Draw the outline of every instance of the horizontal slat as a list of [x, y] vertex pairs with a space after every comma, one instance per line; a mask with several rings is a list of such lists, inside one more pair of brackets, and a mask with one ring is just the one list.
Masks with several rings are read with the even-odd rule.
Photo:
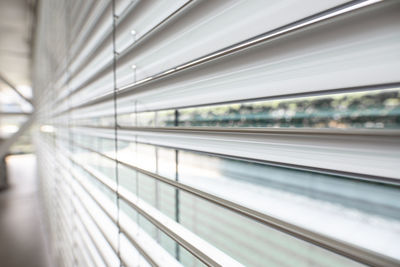
[[[217, 105], [213, 105], [141, 112], [136, 112], [136, 103], [127, 99], [117, 102], [117, 122], [119, 126], [161, 127], [165, 126], [206, 127], [217, 127], [226, 128], [230, 127], [245, 128], [254, 127], [265, 128], [269, 127], [278, 128], [311, 128], [316, 130], [320, 128], [339, 128], [350, 130], [355, 128], [372, 129], [390, 129], [397, 128], [396, 117], [400, 112], [400, 107], [396, 104], [389, 105], [395, 102], [400, 92], [399, 85], [378, 86], [346, 89], [347, 93], [339, 90], [334, 93], [311, 96], [298, 95], [283, 98], [229, 103]], [[98, 105], [89, 107], [70, 113], [68, 120], [72, 122], [70, 125], [113, 126], [115, 122], [113, 102], [108, 101]], [[57, 118], [65, 118], [65, 115]]]
[[[100, 232], [107, 242], [109, 246], [113, 249], [115, 255], [118, 255], [118, 239], [117, 241], [118, 230], [116, 225], [112, 225], [115, 227], [114, 236], [113, 238], [112, 233], [112, 229], [109, 225], [105, 224], [104, 215], [100, 217], [98, 211], [99, 207], [97, 207], [88, 204], [93, 204], [89, 202], [88, 203], [88, 199], [83, 197], [82, 192], [81, 192], [69, 182], [67, 176], [64, 175], [63, 183], [68, 186], [73, 194], [78, 198], [72, 200], [72, 205], [74, 206], [77, 213], [79, 217], [85, 217], [89, 218]], [[122, 264], [126, 265], [123, 261]], [[102, 225], [99, 223], [102, 222]]]
[[[280, 16], [274, 19], [268, 19], [261, 13], [258, 11], [262, 10], [265, 4], [261, 1], [252, 3], [251, 8], [247, 8], [247, 12], [252, 12], [253, 14], [251, 21], [245, 21], [244, 28], [247, 24], [254, 26], [249, 28], [245, 31], [239, 31], [235, 30], [235, 34], [230, 34], [231, 29], [233, 31], [233, 24], [229, 29], [230, 31], [226, 31], [222, 34], [228, 35], [227, 38], [219, 39], [218, 43], [214, 44], [213, 47], [221, 48], [225, 45], [239, 41], [260, 34], [263, 29], [265, 32], [266, 26], [260, 26], [263, 25], [269, 25], [266, 29], [271, 29], [285, 24], [296, 18], [301, 18], [334, 6], [349, 1], [342, 0], [338, 0], [328, 4], [326, 3], [321, 3], [310, 5], [309, 4], [307, 9], [302, 9], [302, 12], [292, 13], [296, 8], [293, 3], [287, 4], [276, 4], [272, 6], [269, 3], [268, 7], [271, 11], [271, 15], [275, 14], [275, 9], [279, 10], [281, 14], [284, 13], [289, 13], [290, 15], [284, 17]], [[158, 5], [150, 1], [143, 1], [139, 3], [141, 12], [135, 19], [132, 24], [135, 27], [139, 27], [137, 35], [137, 39], [141, 39], [142, 32], [140, 27], [143, 14], [145, 20], [147, 15], [152, 18], [150, 23], [148, 22], [143, 22], [149, 27], [160, 18], [163, 16], [156, 16], [151, 12], [156, 12]], [[199, 10], [206, 8], [207, 9], [204, 13], [210, 16], [217, 12], [219, 12], [225, 8], [234, 9], [229, 11], [236, 13], [247, 6], [251, 6], [247, 4], [233, 2], [228, 4], [198, 1], [197, 6]], [[181, 3], [173, 2], [169, 6], [178, 5]], [[231, 21], [224, 21], [223, 24], [226, 25]], [[156, 28], [159, 25], [155, 25], [152, 29]], [[258, 27], [254, 27], [255, 21]], [[126, 32], [125, 28], [120, 31]], [[203, 45], [203, 49], [208, 46]], [[150, 5], [150, 9], [146, 8]], [[194, 18], [193, 14], [190, 18]], [[116, 23], [120, 23], [118, 19]]]
[[[139, 127], [129, 128], [139, 131], [146, 131], [150, 132], [155, 131], [178, 133], [192, 132], [209, 133], [218, 133], [222, 136], [224, 133], [233, 134], [244, 134], [279, 135], [283, 135], [295, 136], [300, 135], [304, 136], [309, 135], [318, 139], [322, 139], [318, 136], [339, 136], [339, 139], [345, 139], [349, 136], [353, 140], [360, 138], [362, 139], [366, 136], [371, 139], [381, 140], [379, 138], [395, 140], [399, 134], [397, 130], [378, 130], [336, 129], [302, 129], [284, 128], [280, 129], [268, 128], [220, 128], [210, 127], [204, 128], [196, 127], [192, 128], [188, 127], [183, 127], [177, 128], [173, 127], [153, 128]], [[182, 147], [164, 143], [150, 142], [146, 139], [145, 141], [138, 142], [134, 133], [129, 137], [129, 130], [125, 130], [126, 134], [119, 136], [119, 140], [135, 142], [146, 144], [150, 144], [174, 149], [179, 148], [179, 149], [188, 150], [223, 156], [253, 162], [257, 162], [266, 163], [272, 166], [276, 166], [287, 167], [291, 169], [296, 169], [331, 175], [336, 175], [363, 180], [367, 180], [380, 183], [386, 183], [395, 185], [399, 185], [400, 181], [398, 178], [390, 178], [379, 175], [364, 174], [361, 172], [348, 172], [338, 169], [327, 169], [322, 166], [315, 167], [281, 162], [272, 162], [260, 159], [251, 158], [247, 158], [241, 155], [214, 153], [202, 149], [198, 150], [192, 149], [186, 149]], [[114, 141], [113, 128], [90, 126], [76, 126], [77, 131], [74, 133], [82, 134], [86, 136], [106, 138]], [[61, 124], [56, 126], [62, 128], [66, 126]], [[60, 135], [60, 138], [68, 138]]]
[[[161, 248], [154, 244], [149, 244], [149, 238], [146, 238], [147, 234], [142, 231], [141, 235], [137, 236], [134, 234], [138, 231], [129, 231], [129, 226], [135, 223], [129, 219], [125, 219], [122, 223], [119, 224], [121, 231], [129, 240], [135, 247], [145, 258], [153, 266], [180, 266], [177, 262]], [[80, 176], [74, 170], [74, 176], [76, 179], [80, 179], [79, 182], [84, 189], [97, 203], [101, 207], [106, 205], [108, 201], [98, 193], [96, 189], [92, 188], [80, 178], [76, 178]], [[114, 222], [117, 223], [116, 218], [113, 218]], [[121, 213], [120, 216], [125, 217]], [[110, 214], [107, 215], [111, 216]]]
[[[348, 5], [301, 20], [222, 50], [164, 71], [149, 77], [140, 79], [131, 85], [121, 88], [118, 92], [119, 97], [135, 94], [138, 102], [137, 110], [152, 109], [155, 104], [159, 108], [172, 107], [190, 101], [196, 101], [196, 104], [214, 103], [215, 99], [223, 99], [229, 101], [292, 94], [374, 84], [378, 84], [383, 81], [399, 82], [394, 72], [385, 71], [397, 69], [392, 65], [398, 63], [393, 61], [398, 50], [394, 41], [397, 30], [388, 30], [386, 25], [399, 25], [394, 23], [397, 5], [393, 3], [374, 7], [364, 8], [375, 1], [366, 1]], [[343, 76], [342, 67], [337, 71], [335, 48], [344, 58], [346, 54], [354, 66], [353, 73], [346, 69], [346, 75], [350, 75], [351, 79], [335, 79], [328, 70], [324, 72], [329, 76], [329, 82], [321, 76], [315, 77], [310, 85], [310, 77], [305, 78], [305, 73], [298, 77], [287, 79], [287, 74], [293, 72], [292, 66], [285, 70], [286, 79], [279, 78], [282, 72], [270, 71], [274, 64], [279, 64], [280, 68], [285, 68], [284, 61], [290, 66], [297, 64], [306, 58], [309, 62], [304, 65], [304, 71], [309, 72], [320, 69], [321, 58], [316, 62], [315, 51], [320, 51], [319, 55], [326, 54], [326, 63], [332, 67], [332, 73]], [[374, 64], [374, 70], [361, 67], [366, 65], [355, 60], [371, 60], [371, 47], [380, 47], [375, 52], [381, 56], [375, 58], [381, 61]], [[113, 93], [108, 93], [74, 108], [91, 105], [112, 99]], [[377, 72], [379, 68], [384, 68], [385, 77], [372, 75], [367, 75], [366, 71]], [[307, 80], [307, 86], [302, 84], [293, 78]], [[380, 49], [384, 49], [388, 58], [383, 58]], [[359, 41], [365, 38], [370, 41], [362, 45]], [[216, 87], [222, 85], [230, 90], [221, 90]], [[246, 90], [242, 90], [243, 86], [240, 81], [246, 83]], [[203, 64], [213, 61], [213, 65], [207, 66]], [[374, 21], [369, 20], [370, 15], [376, 17]], [[361, 53], [368, 53], [369, 57], [362, 56]], [[261, 74], [260, 78], [256, 75], [258, 69]], [[328, 20], [332, 20], [331, 24], [324, 24]], [[355, 76], [364, 78], [355, 80]], [[345, 16], [352, 11], [352, 16]], [[338, 27], [339, 23], [347, 26]], [[356, 46], [359, 55], [356, 56]], [[364, 19], [370, 23], [363, 23]], [[295, 35], [302, 35], [301, 39]], [[323, 86], [328, 83], [329, 87]], [[328, 47], [327, 43], [333, 47]], [[263, 81], [258, 79], [267, 79]]]
[[23, 112], [6, 112], [0, 111], [0, 116], [27, 116], [32, 114], [33, 113]]
[[[246, 216], [298, 238], [302, 239], [327, 249], [368, 264], [372, 262], [367, 263], [365, 259], [371, 260], [379, 258], [380, 263], [387, 262], [384, 264], [391, 264], [392, 259], [376, 254], [371, 251], [367, 251], [348, 243], [344, 243], [330, 237], [321, 235], [303, 228], [270, 216], [266, 214], [231, 201], [224, 197], [219, 197], [213, 194], [208, 193], [193, 187], [170, 179], [120, 161], [118, 163], [132, 169], [149, 176], [157, 180], [192, 194], [240, 214]], [[83, 146], [78, 145], [78, 146], [114, 161], [114, 159], [108, 156]], [[82, 168], [84, 168], [96, 177], [102, 177], [97, 171], [86, 169], [89, 167], [84, 167], [80, 164]], [[378, 262], [373, 263], [378, 265]], [[79, 162], [76, 159], [75, 162]], [[395, 261], [393, 258], [393, 264]]]
[[[111, 59], [105, 63], [99, 66], [97, 70], [90, 72], [93, 74], [87, 75], [82, 76], [86, 76], [83, 82], [77, 84], [80, 85], [75, 86], [72, 91], [69, 95], [62, 96], [59, 100], [54, 103], [57, 104], [74, 94], [82, 90], [88, 90], [87, 87], [97, 80], [104, 80], [104, 76], [112, 71], [113, 64], [113, 60]], [[150, 35], [157, 31], [186, 8], [192, 1], [187, 1], [187, 4], [182, 5], [178, 8], [168, 16], [153, 27], [147, 30], [143, 33], [138, 36], [135, 42], [121, 52], [117, 57], [121, 58], [125, 55], [130, 51], [131, 51], [137, 46], [150, 37]], [[129, 12], [124, 12], [122, 17], [117, 20], [117, 26], [121, 23], [123, 23]], [[110, 85], [103, 82], [103, 86], [110, 88]], [[145, 3], [151, 3], [150, 1]]]
[[[74, 40], [71, 45], [71, 50], [69, 62], [70, 62], [76, 58], [79, 54], [83, 46], [96, 26], [98, 21], [102, 16], [102, 15], [109, 6], [112, 1], [104, 0], [99, 1], [94, 1], [94, 6], [92, 6], [88, 16], [84, 24], [79, 32], [77, 37], [72, 40]], [[56, 73], [61, 73], [56, 77], [60, 77], [55, 82], [58, 88], [63, 86], [68, 78], [64, 68], [66, 66], [61, 66], [61, 69]]]
[[[163, 215], [147, 204], [121, 187], [118, 191], [120, 198], [124, 200], [142, 215], [151, 222], [173, 239], [188, 250], [200, 260], [209, 266], [242, 266], [240, 264], [201, 239], [164, 215]], [[84, 167], [71, 157], [69, 159], [86, 171], [112, 191], [117, 193], [117, 185], [95, 170], [87, 166]]]
[[[74, 209], [74, 214], [84, 227], [85, 231], [89, 233], [94, 244], [97, 248], [97, 250], [103, 261], [109, 266], [115, 266], [115, 263], [119, 262], [117, 255], [117, 251], [115, 250], [112, 242], [109, 235], [103, 230], [90, 213], [88, 213], [83, 204], [78, 201], [76, 193], [66, 182], [67, 177], [64, 177], [64, 179], [60, 179], [57, 188], [55, 189], [59, 197], [64, 197], [68, 198], [68, 203], [64, 204]], [[64, 189], [62, 195], [60, 192], [61, 189]], [[119, 231], [115, 231], [116, 235]]]
[[[398, 159], [400, 155], [400, 143], [397, 131], [363, 131], [355, 131], [352, 135], [351, 131], [333, 130], [320, 131], [308, 130], [286, 129], [275, 130], [271, 129], [217, 129], [207, 128], [203, 130], [196, 128], [143, 128], [137, 127], [129, 128], [125, 127], [118, 130], [118, 139], [188, 150], [204, 152], [253, 160], [259, 160], [277, 164], [281, 163], [301, 167], [309, 167], [322, 170], [329, 170], [352, 174], [361, 174], [368, 178], [381, 177], [382, 181], [386, 181], [398, 183], [399, 175], [397, 171]], [[89, 133], [95, 136], [114, 137], [114, 128], [96, 127], [91, 128], [77, 127], [73, 132], [85, 134]]]
[[52, 238], [60, 257], [60, 265], [104, 265], [180, 266], [184, 265], [233, 266], [267, 264], [285, 265], [306, 264], [321, 265], [364, 264], [374, 266], [399, 266], [400, 255], [395, 246], [399, 224], [400, 177], [397, 171], [400, 148], [398, 125], [400, 81], [398, 75], [400, 51], [400, 3], [396, 1], [364, 0], [303, 1], [281, 0], [229, 1], [179, 0], [167, 2], [137, 0], [63, 1], [57, 3], [46, 0], [40, 6], [34, 68], [35, 103], [39, 132], [36, 137], [39, 170]]
[[[92, 256], [93, 261], [96, 266], [107, 266], [106, 262], [103, 258], [99, 248], [91, 234], [87, 231], [83, 222], [79, 219], [74, 217], [72, 222], [76, 225], [77, 229], [77, 230], [80, 234], [86, 247], [88, 248], [89, 252]], [[56, 203], [56, 208], [63, 214], [63, 218], [57, 218], [59, 219], [57, 220], [63, 224], [65, 223], [63, 222], [70, 221], [65, 218], [69, 218], [71, 217], [65, 215], [63, 212], [67, 206], [60, 201], [57, 205]], [[63, 228], [66, 229], [65, 225]], [[64, 250], [68, 251], [67, 249]]]
[[[68, 245], [72, 247], [75, 245], [79, 245], [81, 249], [85, 250], [83, 251], [81, 250], [78, 252], [75, 250], [72, 251], [75, 253], [82, 253], [86, 263], [88, 267], [89, 266], [94, 266], [95, 262], [93, 258], [92, 252], [83, 237], [84, 233], [79, 232], [78, 228], [76, 228], [75, 223], [75, 219], [74, 217], [71, 221], [71, 216], [66, 216], [62, 209], [61, 208], [61, 207], [57, 202], [56, 207], [60, 209], [58, 215], [54, 216], [62, 226], [62, 230], [60, 232], [64, 239], [65, 240], [71, 240], [71, 232], [74, 236], [72, 237], [74, 241], [69, 241]], [[69, 221], [72, 224], [74, 224], [74, 228], [73, 229], [64, 223]], [[80, 241], [81, 242], [77, 243], [76, 244], [76, 239], [78, 237]], [[62, 250], [68, 250], [68, 246], [67, 248]], [[75, 242], [75, 243], [71, 243], [72, 242]], [[68, 218], [70, 219], [65, 219]]]
[[[133, 225], [137, 225], [125, 215], [121, 213], [119, 216], [122, 216], [122, 223], [119, 223], [116, 217], [116, 213], [112, 211], [112, 205], [97, 189], [85, 181], [75, 169], [72, 171], [72, 175], [79, 185], [103, 211], [115, 224], [119, 224], [121, 231], [145, 258], [153, 266], [180, 266], [180, 264], [162, 249], [162, 248], [155, 244], [148, 235], [138, 228], [138, 230], [136, 231], [131, 231]], [[137, 231], [141, 232], [141, 235], [134, 235]], [[110, 183], [106, 184], [114, 188]], [[103, 179], [103, 185], [106, 179]], [[80, 202], [85, 203], [85, 200]], [[73, 190], [76, 192], [79, 190]]]
[[[63, 234], [68, 229], [67, 222], [71, 222], [79, 233], [91, 254], [93, 259], [95, 259], [94, 263], [98, 266], [106, 266], [106, 262], [102, 255], [98, 246], [95, 242], [94, 238], [91, 233], [85, 230], [85, 226], [82, 220], [76, 216], [72, 216], [66, 213], [66, 211], [72, 208], [68, 198], [68, 205], [66, 202], [67, 196], [64, 194], [58, 194], [59, 198], [56, 201], [55, 206], [57, 209], [57, 214], [58, 216], [57, 220], [63, 227], [60, 229]], [[54, 193], [59, 193], [58, 189], [54, 188]], [[72, 220], [68, 220], [65, 218], [72, 218]], [[70, 232], [65, 236], [69, 236]], [[68, 248], [64, 249], [67, 250]]]

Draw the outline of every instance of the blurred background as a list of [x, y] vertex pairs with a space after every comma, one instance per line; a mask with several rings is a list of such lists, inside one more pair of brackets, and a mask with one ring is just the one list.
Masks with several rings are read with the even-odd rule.
[[[0, 48], [0, 110], [1, 114], [0, 119], [0, 138], [4, 139], [12, 136], [27, 119], [33, 110], [32, 103], [32, 74], [31, 70], [35, 19], [36, 5], [36, 1], [12, 1], [2, 0], [0, 3], [0, 25], [1, 29]], [[11, 153], [28, 153], [33, 151], [28, 131], [18, 142], [12, 146]]]

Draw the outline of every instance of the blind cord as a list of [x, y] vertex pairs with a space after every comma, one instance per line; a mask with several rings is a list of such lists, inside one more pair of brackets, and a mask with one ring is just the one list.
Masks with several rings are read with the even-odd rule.
[[118, 235], [117, 240], [117, 253], [120, 264], [121, 267], [123, 266], [121, 258], [120, 247], [120, 237], [121, 233], [120, 222], [120, 208], [119, 185], [118, 160], [118, 133], [117, 110], [117, 92], [116, 71], [116, 67], [117, 61], [116, 54], [117, 56], [116, 45], [116, 22], [118, 17], [116, 14], [116, 5], [115, 0], [112, 0], [112, 17], [113, 21], [112, 34], [113, 58], [113, 81], [114, 85], [113, 96], [114, 118], [114, 143], [115, 155], [114, 153], [115, 159], [115, 177], [117, 186], [116, 191], [117, 220]]
[[[65, 11], [66, 9], [65, 24], [66, 28], [65, 33], [65, 38], [66, 46], [65, 44], [66, 58], [66, 68], [65, 70], [67, 78], [66, 85], [68, 92], [67, 100], [67, 104], [69, 109], [71, 108], [71, 100], [70, 95], [71, 91], [70, 84], [70, 78], [71, 74], [69, 66], [71, 58], [70, 57], [70, 52], [69, 47], [71, 35], [70, 32], [70, 16], [71, 12], [70, 3], [67, 1]], [[72, 243], [73, 248], [72, 253], [73, 259], [75, 266], [78, 266], [78, 259], [76, 254], [79, 247], [77, 243], [75, 238], [77, 234], [76, 220], [75, 219], [77, 215], [76, 209], [73, 202], [73, 198], [70, 199], [72, 210], [72, 239], [73, 245]], [[74, 144], [73, 135], [71, 129], [71, 112], [67, 112], [67, 126], [69, 142], [69, 149], [73, 154], [74, 148]], [[71, 173], [73, 167], [69, 164], [69, 173]], [[76, 197], [76, 194], [74, 190], [72, 190], [73, 197]]]

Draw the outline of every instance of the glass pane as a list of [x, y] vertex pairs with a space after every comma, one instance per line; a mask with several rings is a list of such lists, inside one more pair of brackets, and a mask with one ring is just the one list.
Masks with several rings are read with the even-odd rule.
[[173, 126], [196, 127], [261, 127], [284, 128], [355, 128], [396, 129], [400, 128], [400, 89], [395, 89], [385, 90], [316, 96], [299, 97], [284, 99], [248, 102], [177, 109], [179, 114], [175, 115], [175, 110], [169, 110], [122, 114], [118, 116], [118, 121], [121, 126], [173, 127]]

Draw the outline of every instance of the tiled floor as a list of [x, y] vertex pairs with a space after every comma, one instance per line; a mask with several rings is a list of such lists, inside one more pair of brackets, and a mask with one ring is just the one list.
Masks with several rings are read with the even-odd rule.
[[4, 191], [0, 191], [0, 267], [41, 267], [54, 266], [50, 263], [49, 250], [44, 235], [44, 229], [41, 209], [39, 203], [36, 180], [35, 159], [34, 155], [22, 155], [18, 156], [12, 156], [7, 158], [10, 188]]

